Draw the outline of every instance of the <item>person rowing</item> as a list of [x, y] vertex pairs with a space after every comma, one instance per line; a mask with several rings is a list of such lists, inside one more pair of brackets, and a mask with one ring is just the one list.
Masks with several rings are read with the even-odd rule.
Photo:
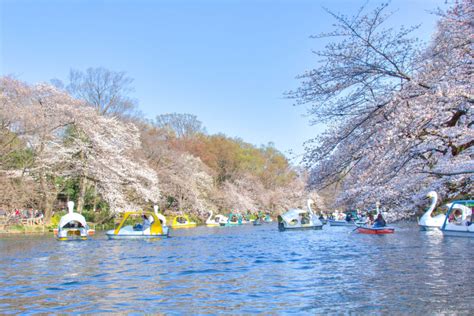
[[347, 223], [348, 221], [348, 223], [353, 221], [353, 218], [351, 213], [349, 213], [351, 212], [347, 213], [345, 219]]
[[386, 226], [386, 222], [382, 215], [382, 214], [379, 213], [372, 227], [375, 228], [384, 227]]

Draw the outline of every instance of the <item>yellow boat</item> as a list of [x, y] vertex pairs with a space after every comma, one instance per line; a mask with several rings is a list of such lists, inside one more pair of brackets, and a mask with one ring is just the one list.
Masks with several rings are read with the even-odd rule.
[[[158, 215], [156, 213], [149, 211], [138, 211], [134, 212], [125, 212], [120, 223], [116, 229], [107, 231], [106, 235], [107, 235], [109, 239], [141, 239], [161, 237], [168, 237], [169, 233], [169, 230], [167, 226], [163, 226]], [[134, 225], [130, 225], [124, 226], [127, 219], [131, 216], [137, 216], [141, 216], [145, 215], [143, 224]]]
[[188, 216], [189, 215], [177, 215], [179, 216], [175, 216], [172, 221], [171, 228], [175, 229], [178, 228], [190, 228], [198, 226], [196, 222], [192, 222]]

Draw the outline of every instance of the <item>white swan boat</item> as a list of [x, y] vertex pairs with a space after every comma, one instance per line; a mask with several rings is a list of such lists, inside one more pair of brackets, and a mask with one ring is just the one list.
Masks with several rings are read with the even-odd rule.
[[460, 200], [450, 203], [450, 207], [446, 215], [445, 220], [441, 228], [441, 230], [444, 236], [469, 237], [474, 239], [474, 226], [473, 222], [472, 209], [474, 206], [474, 200]]
[[446, 218], [446, 214], [440, 214], [433, 217], [431, 216], [438, 202], [438, 194], [434, 191], [432, 191], [427, 194], [427, 198], [431, 198], [431, 203], [429, 207], [422, 217], [419, 219], [418, 224], [420, 230], [424, 230], [428, 231], [433, 230], [439, 230], [443, 224]]
[[307, 202], [307, 210], [296, 209], [292, 209], [282, 215], [278, 216], [278, 227], [280, 231], [291, 230], [297, 230], [310, 229], [319, 230], [323, 228], [323, 224], [313, 212], [311, 208], [311, 204], [315, 202], [309, 199]]
[[54, 232], [57, 239], [61, 241], [74, 240], [87, 240], [89, 235], [93, 235], [95, 231], [92, 229], [90, 229], [83, 215], [73, 212], [74, 202], [70, 201], [69, 200], [68, 204], [68, 213], [61, 218], [58, 227]]
[[357, 224], [353, 221], [339, 220], [334, 220], [330, 219], [332, 220], [328, 220], [329, 225], [332, 226], [354, 226]]
[[[327, 224], [328, 222], [330, 226], [349, 226], [362, 225], [366, 224], [366, 218], [362, 219], [358, 217], [358, 215], [357, 211], [352, 210], [354, 211], [341, 212], [336, 210], [336, 211], [333, 215], [333, 219], [331, 219], [327, 220]], [[346, 218], [349, 212], [351, 216], [351, 220], [347, 221]]]
[[222, 222], [223, 223], [226, 223], [228, 219], [226, 216], [218, 214], [213, 219], [213, 211], [211, 210], [208, 218], [206, 221], [206, 226], [211, 227], [220, 226]]

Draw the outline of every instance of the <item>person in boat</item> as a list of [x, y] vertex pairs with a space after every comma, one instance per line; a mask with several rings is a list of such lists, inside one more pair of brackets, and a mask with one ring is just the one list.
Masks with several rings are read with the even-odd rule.
[[142, 221], [144, 221], [140, 224], [137, 224], [133, 226], [133, 229], [136, 231], [141, 231], [145, 230], [150, 227], [151, 223], [151, 222], [145, 214], [142, 214]]
[[319, 220], [322, 220], [320, 221], [324, 220], [324, 217], [322, 213], [320, 213]]
[[452, 213], [451, 213], [448, 220], [449, 220], [449, 222], [457, 225], [461, 225], [462, 221], [462, 212], [458, 209], [457, 209]]
[[346, 222], [351, 222], [353, 219], [352, 214], [349, 212], [347, 213], [345, 218]]
[[375, 228], [384, 227], [386, 226], [386, 222], [382, 215], [382, 214], [379, 213], [372, 227]]
[[151, 222], [145, 214], [142, 215], [143, 221], [142, 226], [142, 230], [145, 230], [151, 226]]
[[464, 224], [467, 226], [471, 226], [472, 222], [472, 215], [468, 215], [464, 221]]
[[302, 214], [300, 219], [300, 223], [303, 224], [309, 224], [310, 220], [309, 221], [309, 216], [306, 214]]
[[367, 216], [367, 220], [368, 224], [372, 225], [374, 222], [374, 218], [373, 214], [369, 212]]

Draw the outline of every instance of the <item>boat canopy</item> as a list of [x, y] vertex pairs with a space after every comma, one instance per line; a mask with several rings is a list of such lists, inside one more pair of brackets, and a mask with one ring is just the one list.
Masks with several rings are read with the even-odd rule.
[[454, 211], [459, 210], [461, 210], [462, 214], [462, 221], [466, 220], [467, 216], [471, 216], [472, 218], [472, 212], [473, 214], [472, 208], [474, 208], [474, 200], [456, 200], [449, 203], [447, 205], [449, 208], [447, 213], [443, 224], [441, 230], [445, 230], [446, 226], [449, 224], [451, 215]]
[[299, 209], [290, 209], [289, 211], [281, 215], [281, 218], [288, 223], [289, 223], [294, 219], [299, 217], [299, 215], [306, 214], [310, 215], [309, 214], [309, 212], [305, 210]]
[[182, 215], [178, 215], [174, 217], [172, 222], [172, 226], [177, 226], [192, 223], [188, 215], [184, 214]]
[[157, 215], [153, 212], [149, 211], [137, 211], [133, 212], [126, 212], [122, 213], [123, 218], [122, 219], [120, 223], [115, 230], [114, 233], [116, 235], [118, 234], [120, 230], [123, 226], [128, 217], [132, 215], [145, 215], [149, 217], [152, 216], [153, 220], [150, 226], [150, 233], [153, 235], [159, 235], [163, 234], [163, 228], [160, 220]]
[[85, 219], [84, 216], [78, 213], [69, 213], [61, 217], [59, 224], [59, 228], [63, 228], [65, 226], [69, 223], [75, 221], [79, 223], [84, 227], [87, 227], [87, 224]]

